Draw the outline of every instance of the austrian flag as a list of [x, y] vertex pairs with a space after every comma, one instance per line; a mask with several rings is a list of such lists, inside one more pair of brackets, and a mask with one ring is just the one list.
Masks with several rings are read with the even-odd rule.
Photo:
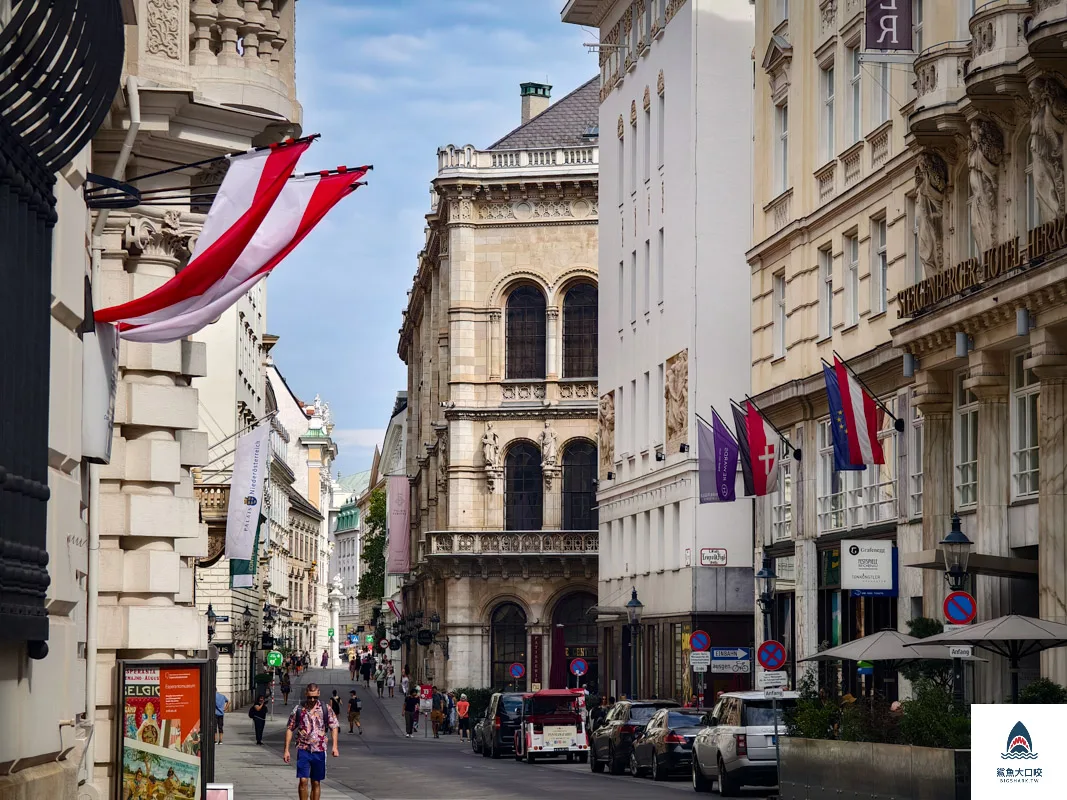
[[746, 402], [744, 410], [734, 405], [733, 411], [746, 496], [764, 496], [776, 490], [778, 481], [781, 441], [777, 432], [751, 403]]
[[835, 356], [834, 365], [844, 413], [848, 445], [849, 461], [851, 465], [872, 465], [885, 463], [885, 457], [877, 435], [883, 420], [883, 413], [868, 393], [866, 393], [850, 370]]

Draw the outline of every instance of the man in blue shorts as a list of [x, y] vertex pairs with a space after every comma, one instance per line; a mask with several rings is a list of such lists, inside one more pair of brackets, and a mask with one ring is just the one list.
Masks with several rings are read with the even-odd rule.
[[311, 800], [319, 800], [321, 782], [326, 776], [326, 754], [327, 728], [332, 734], [332, 757], [339, 757], [338, 746], [338, 732], [339, 724], [336, 716], [328, 704], [321, 702], [319, 687], [314, 682], [306, 686], [304, 703], [294, 709], [289, 719], [286, 732], [283, 756], [284, 763], [290, 763], [290, 747], [295, 731], [297, 743], [297, 772], [300, 800], [309, 800], [309, 786]]

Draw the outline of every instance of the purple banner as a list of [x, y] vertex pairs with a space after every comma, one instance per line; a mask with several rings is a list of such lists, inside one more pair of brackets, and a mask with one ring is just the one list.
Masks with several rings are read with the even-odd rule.
[[867, 0], [866, 5], [865, 30], [866, 34], [865, 47], [867, 51], [885, 51], [900, 50], [911, 51], [913, 47], [912, 14], [912, 0]]
[[699, 475], [700, 503], [735, 501], [735, 487], [739, 450], [737, 442], [718, 415], [713, 411], [713, 424], [709, 425], [698, 417]]
[[410, 492], [408, 478], [403, 475], [398, 476], [389, 476], [387, 484], [387, 503], [389, 515], [388, 546], [386, 570], [387, 574], [403, 574], [410, 571], [410, 536], [409, 503]]

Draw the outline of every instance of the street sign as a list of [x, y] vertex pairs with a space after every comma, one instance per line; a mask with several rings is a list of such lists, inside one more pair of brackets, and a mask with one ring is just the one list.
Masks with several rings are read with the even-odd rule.
[[334, 628], [330, 627], [332, 628], [328, 628], [328, 638], [333, 638], [335, 633]]
[[384, 651], [389, 648], [390, 644], [389, 640], [383, 639], [378, 642], [379, 648]]
[[949, 646], [949, 654], [951, 658], [970, 658], [973, 654], [973, 647], [968, 645], [969, 646]]
[[977, 614], [977, 606], [974, 597], [963, 591], [954, 591], [947, 596], [943, 604], [943, 612], [946, 619], [950, 624], [961, 625], [970, 624], [975, 618]]
[[216, 623], [227, 623], [230, 621], [230, 617], [227, 615], [216, 615], [215, 620]]
[[735, 648], [713, 648], [711, 652], [713, 661], [738, 661], [751, 659], [751, 648], [733, 647]]
[[373, 643], [374, 639], [374, 634], [372, 633], [367, 633], [369, 634], [365, 634], [365, 641], [368, 643]]
[[281, 652], [272, 649], [267, 655], [267, 664], [271, 667], [280, 667], [283, 663], [283, 657]]
[[780, 699], [784, 697], [784, 689], [781, 687], [768, 687], [764, 689], [764, 695], [766, 699], [771, 699], [775, 698]]
[[572, 674], [580, 677], [588, 672], [588, 662], [583, 658], [575, 658], [570, 663], [569, 669]]
[[767, 670], [777, 670], [784, 666], [786, 659], [786, 651], [784, 645], [774, 640], [767, 640], [760, 645], [757, 652], [758, 663]]
[[402, 645], [400, 639], [395, 639], [395, 638], [389, 641], [389, 649], [392, 651], [396, 651], [400, 650]]
[[692, 666], [694, 673], [704, 673], [708, 672], [709, 667], [705, 664], [693, 664]]
[[728, 661], [712, 660], [710, 667], [710, 671], [714, 673], [739, 674], [747, 674], [751, 673], [752, 661]]
[[763, 671], [757, 672], [757, 686], [762, 689], [778, 687], [783, 687], [788, 685], [788, 673], [776, 671], [775, 672]]
[[706, 651], [710, 649], [711, 645], [710, 636], [705, 632], [701, 630], [695, 630], [690, 636], [690, 648], [694, 651]]
[[700, 551], [700, 566], [713, 566], [717, 567], [726, 566], [728, 561], [727, 548], [702, 548]]
[[712, 660], [711, 653], [706, 651], [694, 651], [690, 653], [690, 664], [695, 668], [698, 666], [704, 667], [704, 671], [706, 671]]
[[526, 672], [525, 667], [523, 664], [516, 662], [509, 665], [509, 673], [512, 678], [517, 680], [523, 678]]

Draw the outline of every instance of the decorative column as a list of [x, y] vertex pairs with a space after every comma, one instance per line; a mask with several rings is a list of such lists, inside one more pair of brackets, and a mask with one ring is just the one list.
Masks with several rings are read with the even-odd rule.
[[221, 33], [221, 47], [218, 57], [218, 63], [223, 66], [239, 66], [242, 59], [237, 50], [238, 30], [242, 25], [244, 20], [244, 11], [238, 0], [224, 0], [219, 6], [217, 23]]
[[[815, 669], [814, 662], [800, 663], [800, 659], [815, 655], [818, 650], [818, 613], [819, 563], [816, 543], [817, 533], [817, 509], [815, 503], [808, 503], [807, 498], [817, 497], [816, 482], [818, 459], [809, 457], [806, 461], [791, 461], [792, 481], [792, 534], [794, 538], [795, 586], [795, 619], [798, 675], [794, 676], [798, 682], [804, 671]], [[818, 453], [816, 439], [817, 423], [797, 425], [792, 435], [805, 453]], [[757, 625], [762, 627], [762, 619], [757, 617]], [[756, 641], [762, 639], [758, 634]]]
[[[969, 375], [963, 386], [975, 394], [979, 401], [978, 420], [977, 508], [974, 552], [985, 555], [1012, 556], [1008, 538], [1008, 508], [1010, 501], [1010, 448], [1008, 359], [1004, 352], [979, 351], [971, 353]], [[980, 622], [1008, 614], [1011, 608], [1010, 581], [1000, 577], [981, 575], [974, 578], [975, 594]], [[976, 664], [975, 702], [994, 702], [1006, 696], [1010, 689], [1008, 663], [1001, 657], [987, 654], [989, 664]]]
[[562, 525], [561, 514], [561, 482], [560, 477], [561, 471], [559, 465], [545, 465], [543, 469], [544, 493], [542, 530], [560, 530]]
[[272, 41], [280, 31], [280, 25], [275, 14], [273, 6], [273, 0], [259, 0], [259, 8], [264, 28], [258, 32], [258, 54], [262, 68], [269, 72], [271, 71], [273, 50]]
[[[952, 420], [952, 372], [922, 370], [916, 374], [914, 403], [923, 415], [923, 503], [922, 550], [934, 550], [950, 528], [953, 507], [954, 475]], [[946, 592], [943, 572], [929, 569], [923, 573], [923, 612], [926, 617], [940, 618], [943, 600]]]
[[243, 48], [243, 58], [246, 64], [253, 69], [257, 69], [260, 57], [259, 52], [260, 47], [259, 34], [263, 29], [265, 21], [260, 12], [257, 4], [258, 0], [243, 0], [244, 10], [244, 20], [239, 29], [239, 33], [242, 38]]
[[211, 49], [212, 27], [216, 23], [218, 16], [218, 6], [209, 0], [193, 0], [190, 9], [190, 19], [193, 31], [191, 37], [194, 43], [190, 56], [190, 63], [195, 66], [217, 64], [217, 57]]
[[[1033, 369], [1041, 383], [1038, 417], [1040, 461], [1038, 527], [1039, 561], [1039, 615], [1043, 619], [1061, 622], [1067, 621], [1067, 499], [1065, 495], [1065, 476], [1067, 472], [1067, 354], [1067, 334], [1059, 329], [1040, 328], [1031, 332], [1032, 356], [1024, 362], [1026, 367]], [[1041, 675], [1061, 685], [1067, 683], [1067, 654], [1062, 647], [1041, 653]]]
[[546, 308], [547, 324], [547, 355], [546, 378], [550, 381], [558, 380], [561, 374], [560, 359], [561, 355], [560, 338], [560, 310], [558, 306], [550, 306]]
[[345, 598], [342, 588], [341, 578], [338, 573], [332, 584], [333, 587], [328, 596], [330, 616], [330, 627], [334, 633], [328, 639], [329, 655], [329, 664], [334, 668], [341, 668], [341, 664], [337, 642], [340, 632], [339, 615], [341, 603]]
[[503, 359], [501, 329], [501, 320], [502, 314], [499, 309], [492, 309], [489, 313], [489, 379], [493, 381], [501, 379]]

